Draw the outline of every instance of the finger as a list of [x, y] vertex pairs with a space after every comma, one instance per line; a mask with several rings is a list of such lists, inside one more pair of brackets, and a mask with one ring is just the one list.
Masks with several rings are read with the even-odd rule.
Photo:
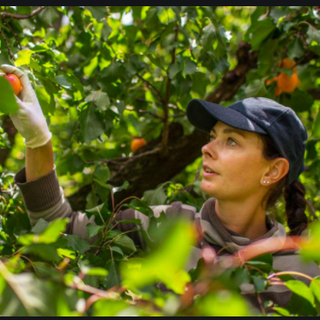
[[15, 74], [20, 80], [23, 87], [26, 88], [30, 85], [30, 82], [28, 77], [26, 73], [25, 73], [19, 69], [13, 66], [5, 64], [1, 65], [0, 69], [7, 74]]
[[17, 68], [11, 65], [6, 64], [2, 64], [4, 65], [1, 65], [0, 69], [7, 74], [14, 74], [20, 78], [21, 77], [24, 75], [24, 72]]

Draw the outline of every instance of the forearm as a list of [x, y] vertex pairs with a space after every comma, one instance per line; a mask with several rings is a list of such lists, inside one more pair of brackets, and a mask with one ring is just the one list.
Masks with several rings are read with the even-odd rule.
[[36, 148], [30, 149], [32, 148], [26, 148], [26, 182], [37, 179], [47, 174], [53, 170], [54, 166], [54, 158], [52, 144], [50, 139], [49, 142], [43, 146]]

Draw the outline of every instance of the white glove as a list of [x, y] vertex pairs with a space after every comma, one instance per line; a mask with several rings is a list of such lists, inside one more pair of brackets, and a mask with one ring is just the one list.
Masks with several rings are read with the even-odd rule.
[[19, 77], [22, 85], [22, 90], [19, 95], [19, 98], [15, 96], [19, 109], [17, 113], [9, 115], [15, 127], [24, 138], [25, 145], [29, 148], [36, 148], [44, 145], [52, 138], [52, 134], [49, 130], [48, 126], [35, 92], [33, 89], [28, 77], [24, 72], [13, 66], [4, 64], [0, 68], [5, 74], [14, 74]]

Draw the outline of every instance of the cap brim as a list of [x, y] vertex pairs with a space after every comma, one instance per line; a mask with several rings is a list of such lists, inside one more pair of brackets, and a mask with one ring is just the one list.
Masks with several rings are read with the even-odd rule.
[[248, 118], [239, 112], [229, 107], [225, 107], [206, 101], [198, 99], [194, 99], [187, 105], [187, 117], [191, 124], [200, 130], [209, 133], [218, 120], [228, 125], [242, 130], [264, 134], [268, 133]]

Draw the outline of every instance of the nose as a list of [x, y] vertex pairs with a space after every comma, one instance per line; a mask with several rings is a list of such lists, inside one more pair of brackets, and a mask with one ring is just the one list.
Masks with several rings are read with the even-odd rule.
[[204, 145], [201, 150], [204, 157], [217, 158], [217, 152], [215, 143], [217, 143], [213, 140]]

